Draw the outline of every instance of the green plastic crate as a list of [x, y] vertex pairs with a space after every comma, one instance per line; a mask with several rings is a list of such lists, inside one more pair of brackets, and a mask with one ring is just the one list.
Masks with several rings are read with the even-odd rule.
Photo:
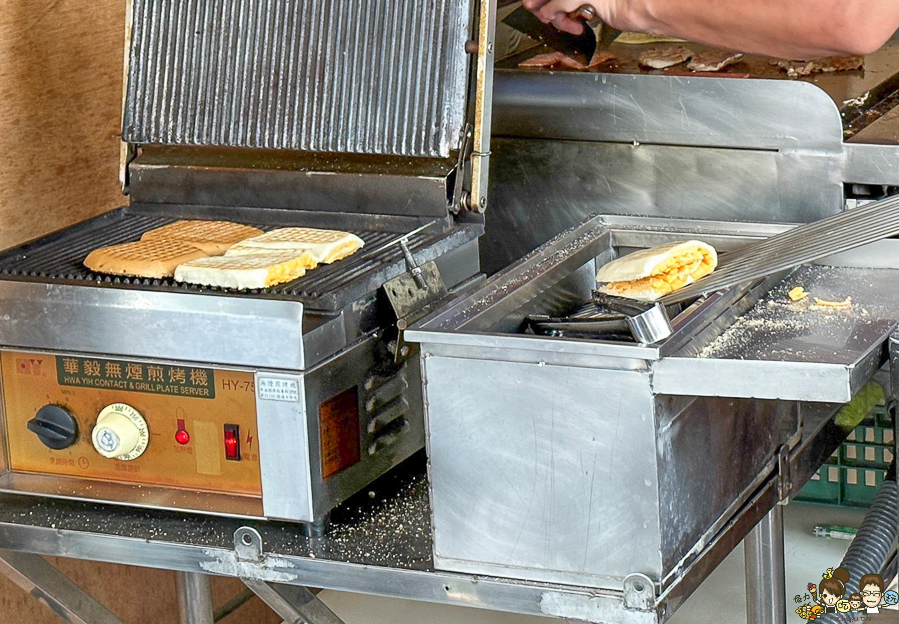
[[863, 444], [846, 441], [840, 448], [840, 465], [847, 466], [851, 466], [863, 468], [868, 467], [872, 467], [885, 469], [888, 468], [893, 459], [893, 450], [891, 446], [879, 444]]
[[840, 467], [835, 463], [827, 463], [819, 469], [797, 496], [795, 500], [833, 504], [839, 504], [841, 499], [841, 478]]
[[863, 468], [848, 466], [840, 466], [841, 478], [841, 485], [840, 504], [848, 506], [869, 506], [873, 501], [886, 473], [886, 470], [872, 467]]
[[796, 496], [794, 500], [849, 506], [867, 507], [871, 504], [893, 458], [893, 446], [894, 434], [892, 414], [883, 405], [878, 405], [849, 435], [839, 449], [835, 452]]

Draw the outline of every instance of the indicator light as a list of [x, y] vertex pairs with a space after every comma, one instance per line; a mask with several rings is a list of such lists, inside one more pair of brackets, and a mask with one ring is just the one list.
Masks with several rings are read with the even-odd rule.
[[239, 426], [226, 424], [224, 427], [224, 436], [225, 456], [226, 460], [235, 461], [240, 461], [240, 449]]
[[175, 439], [178, 444], [183, 445], [188, 444], [190, 440], [190, 436], [185, 428], [185, 421], [182, 417], [177, 420], [177, 430], [175, 435]]

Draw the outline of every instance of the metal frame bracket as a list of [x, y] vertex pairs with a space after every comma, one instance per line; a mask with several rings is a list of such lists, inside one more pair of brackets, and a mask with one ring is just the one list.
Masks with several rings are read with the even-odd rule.
[[634, 573], [627, 576], [624, 580], [624, 607], [628, 609], [642, 611], [653, 611], [656, 601], [653, 581], [646, 575], [639, 573]]
[[239, 527], [234, 534], [234, 542], [237, 559], [242, 561], [257, 562], [262, 562], [263, 552], [262, 538], [258, 531], [250, 527]]
[[790, 463], [790, 447], [786, 444], [779, 447], [777, 457], [777, 493], [779, 504], [784, 505], [788, 503], [790, 494], [792, 487], [792, 477]]
[[344, 624], [342, 620], [308, 589], [304, 587], [242, 579], [245, 585], [261, 599], [279, 616], [290, 624]]

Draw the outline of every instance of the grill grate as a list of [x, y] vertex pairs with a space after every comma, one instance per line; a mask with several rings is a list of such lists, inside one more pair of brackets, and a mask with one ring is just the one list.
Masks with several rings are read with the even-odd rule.
[[[380, 249], [384, 245], [401, 235], [395, 232], [349, 230], [363, 239], [365, 247], [351, 257], [331, 265], [321, 265], [298, 280], [261, 290], [238, 291], [180, 283], [170, 279], [154, 279], [113, 276], [91, 272], [81, 262], [92, 250], [104, 246], [138, 240], [143, 232], [173, 222], [175, 218], [131, 213], [122, 209], [0, 254], [0, 276], [13, 277], [53, 282], [132, 288], [147, 288], [177, 292], [216, 293], [243, 296], [296, 299], [315, 309], [338, 309], [363, 294], [351, 288], [355, 283], [365, 287], [367, 277], [378, 272], [378, 279], [385, 281], [402, 272], [405, 266], [401, 250], [396, 246]], [[419, 251], [429, 246], [435, 239], [426, 230], [410, 237], [410, 250]], [[270, 230], [277, 226], [248, 223], [264, 230]], [[386, 271], [388, 276], [380, 275]]]

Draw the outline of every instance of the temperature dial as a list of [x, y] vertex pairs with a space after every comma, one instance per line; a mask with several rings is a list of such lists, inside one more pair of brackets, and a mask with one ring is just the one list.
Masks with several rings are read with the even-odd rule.
[[143, 454], [149, 444], [149, 433], [147, 424], [144, 418], [135, 408], [123, 403], [117, 403], [105, 407], [100, 413], [92, 433], [92, 442], [95, 449], [101, 456], [126, 461], [134, 460]]

